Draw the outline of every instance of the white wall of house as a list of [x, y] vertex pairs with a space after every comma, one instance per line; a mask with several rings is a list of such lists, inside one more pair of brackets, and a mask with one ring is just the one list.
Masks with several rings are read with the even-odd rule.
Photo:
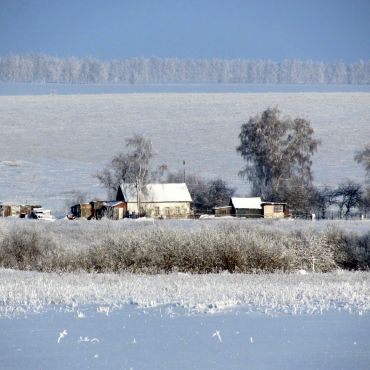
[[[185, 218], [189, 217], [190, 213], [190, 202], [157, 202], [153, 203], [141, 203], [141, 206], [145, 212], [147, 217], [160, 218]], [[138, 213], [137, 202], [128, 202], [127, 207], [129, 213], [134, 213], [132, 212]]]

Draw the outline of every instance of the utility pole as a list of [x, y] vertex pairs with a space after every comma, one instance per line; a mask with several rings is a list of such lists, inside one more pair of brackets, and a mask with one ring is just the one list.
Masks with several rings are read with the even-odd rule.
[[139, 179], [137, 176], [136, 181], [136, 186], [137, 202], [137, 209], [138, 213], [137, 215], [139, 219], [140, 216], [140, 196], [141, 186], [139, 186]]
[[186, 174], [185, 165], [186, 163], [184, 159], [183, 162], [183, 182], [186, 183]]

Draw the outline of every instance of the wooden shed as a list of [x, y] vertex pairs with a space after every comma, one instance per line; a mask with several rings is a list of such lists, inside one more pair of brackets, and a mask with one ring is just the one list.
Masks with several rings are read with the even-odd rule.
[[251, 218], [263, 218], [261, 202], [262, 204], [261, 197], [247, 197], [243, 198], [239, 197], [232, 197], [230, 201], [231, 210], [231, 214], [236, 217]]
[[263, 202], [261, 203], [262, 209], [262, 213], [264, 218], [280, 218], [289, 217], [289, 211], [287, 205], [287, 203], [283, 202]]
[[93, 209], [91, 204], [89, 203], [82, 203], [74, 205], [71, 208], [71, 214], [76, 218], [80, 218], [91, 219], [93, 215], [92, 209]]
[[231, 216], [232, 210], [232, 206], [217, 206], [219, 207], [215, 207], [212, 209], [215, 216], [216, 217], [220, 217]]
[[91, 201], [93, 202], [77, 204], [71, 207], [71, 213], [74, 218], [84, 218], [88, 220], [95, 219], [99, 220], [104, 217], [116, 220], [120, 219], [125, 217], [126, 213], [127, 206], [125, 202], [119, 201], [111, 201], [113, 202], [105, 201]]

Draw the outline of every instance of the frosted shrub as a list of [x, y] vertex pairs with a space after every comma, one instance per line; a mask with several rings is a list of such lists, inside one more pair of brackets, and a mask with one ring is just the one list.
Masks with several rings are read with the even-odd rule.
[[191, 222], [114, 222], [105, 220], [101, 222], [57, 222], [52, 224], [0, 221], [0, 266], [17, 269], [47, 271], [69, 271], [155, 273], [179, 271], [179, 272], [202, 273], [220, 272], [224, 271], [245, 273], [305, 270], [327, 272], [340, 268], [349, 269], [368, 269], [370, 265], [370, 232], [355, 233], [352, 229], [346, 231], [337, 227], [324, 227], [324, 223], [315, 229], [310, 222], [296, 224], [253, 221], [237, 222]]
[[51, 259], [55, 251], [55, 245], [52, 240], [52, 239], [43, 234], [37, 227], [23, 226], [18, 225], [12, 227], [3, 237], [1, 242], [0, 257], [0, 262], [2, 266], [26, 270], [45, 270], [45, 262]]

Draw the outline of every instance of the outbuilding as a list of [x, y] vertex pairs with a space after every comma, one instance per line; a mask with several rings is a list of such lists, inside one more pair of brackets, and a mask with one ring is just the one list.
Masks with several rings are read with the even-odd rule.
[[263, 202], [261, 203], [263, 216], [265, 218], [280, 218], [289, 217], [289, 212], [287, 207], [287, 203], [283, 202]]
[[93, 201], [88, 203], [83, 203], [77, 204], [71, 207], [71, 212], [72, 218], [84, 218], [88, 220], [95, 219], [100, 219], [106, 217], [114, 220], [123, 219], [126, 215], [127, 206], [125, 202], [121, 201]]
[[231, 214], [237, 217], [252, 218], [263, 218], [262, 212], [262, 208], [261, 204], [262, 202], [260, 197], [243, 197], [245, 198], [237, 197], [232, 197], [229, 205], [232, 207]]

